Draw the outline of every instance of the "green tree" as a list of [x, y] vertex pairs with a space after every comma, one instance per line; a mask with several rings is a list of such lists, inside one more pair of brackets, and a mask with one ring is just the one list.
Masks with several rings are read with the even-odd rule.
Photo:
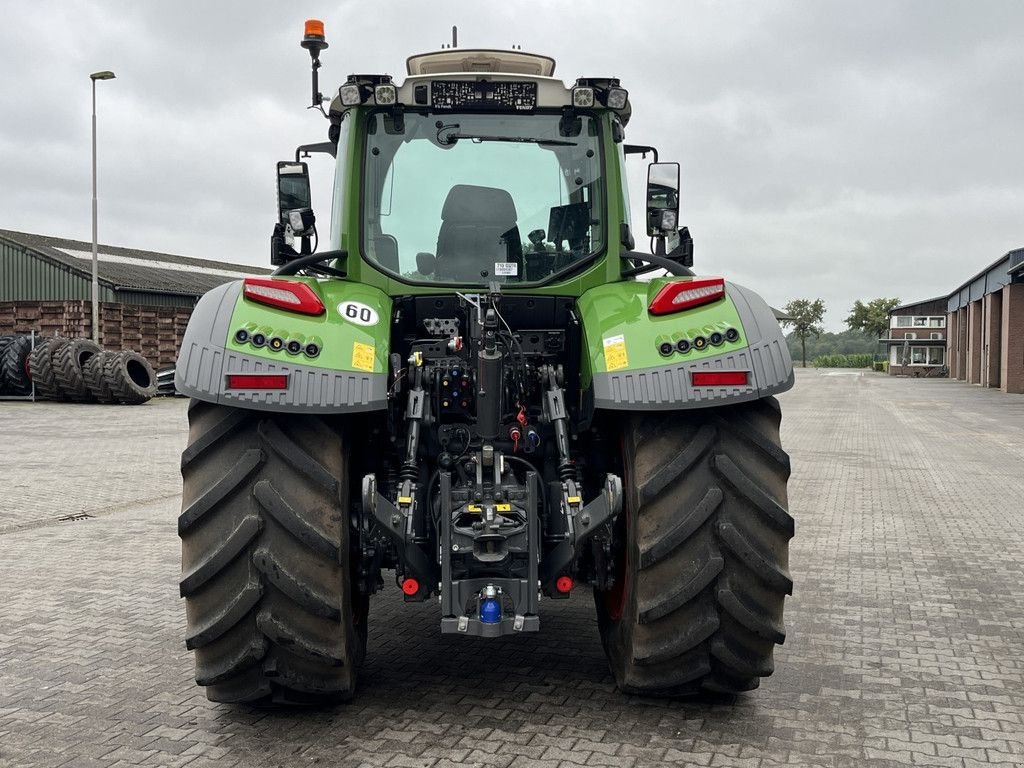
[[[816, 338], [808, 339], [806, 345], [807, 358], [812, 361], [821, 356], [836, 355], [848, 355], [867, 354], [874, 355], [878, 349], [878, 340], [873, 336], [859, 331], [847, 330], [835, 333], [826, 331]], [[800, 341], [792, 330], [787, 329], [786, 342], [793, 360], [799, 360], [801, 353]]]
[[901, 302], [898, 298], [877, 298], [866, 303], [856, 300], [851, 311], [845, 322], [851, 330], [859, 330], [872, 335], [879, 340], [889, 327], [889, 312]]
[[784, 310], [792, 319], [784, 322], [793, 327], [793, 333], [801, 340], [802, 367], [806, 368], [806, 339], [812, 336], [817, 337], [821, 335], [824, 330], [821, 324], [825, 313], [825, 304], [820, 298], [813, 301], [806, 299], [793, 299], [785, 305]]

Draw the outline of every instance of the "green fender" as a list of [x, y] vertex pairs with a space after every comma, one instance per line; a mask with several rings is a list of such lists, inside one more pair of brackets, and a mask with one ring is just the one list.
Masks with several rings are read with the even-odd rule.
[[[715, 406], [767, 397], [789, 389], [793, 384], [793, 366], [781, 328], [767, 304], [754, 292], [726, 281], [725, 297], [708, 304], [672, 314], [656, 316], [648, 313], [648, 306], [660, 289], [669, 282], [693, 280], [689, 277], [667, 277], [644, 281], [626, 281], [603, 285], [585, 292], [578, 302], [585, 339], [581, 372], [581, 386], [592, 389], [594, 407], [613, 410], [672, 410]], [[690, 377], [694, 371], [730, 371], [747, 373], [746, 383], [723, 386], [694, 386]], [[680, 340], [688, 341], [689, 349], [680, 352]], [[672, 348], [666, 355], [663, 348], [666, 344]]]
[[[306, 283], [321, 300], [326, 310], [318, 317], [269, 306], [244, 297], [241, 280], [223, 285], [204, 295], [197, 304], [186, 330], [176, 367], [175, 382], [178, 392], [206, 401], [260, 410], [315, 413], [342, 413], [384, 409], [387, 401], [387, 375], [392, 301], [385, 293], [371, 286], [346, 281], [293, 277], [279, 279]], [[285, 389], [229, 388], [229, 377], [236, 374], [285, 374]]]

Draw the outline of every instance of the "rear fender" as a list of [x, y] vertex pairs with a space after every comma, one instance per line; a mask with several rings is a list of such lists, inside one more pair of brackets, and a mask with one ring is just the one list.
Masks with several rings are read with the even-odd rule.
[[[258, 303], [243, 297], [241, 281], [230, 282], [207, 293], [198, 302], [188, 324], [176, 366], [175, 383], [178, 392], [209, 402], [268, 411], [312, 413], [345, 413], [384, 409], [387, 401], [387, 365], [390, 335], [391, 299], [374, 287], [337, 280], [319, 280], [312, 278], [288, 278], [305, 283], [321, 298], [326, 310], [321, 316], [310, 316]], [[228, 389], [228, 377], [233, 374], [286, 374], [287, 389]], [[300, 351], [289, 351], [289, 341], [300, 344]], [[256, 335], [267, 340], [262, 346], [254, 343]]]
[[[770, 307], [753, 291], [726, 281], [726, 297], [703, 306], [668, 315], [654, 316], [648, 312], [648, 304], [660, 288], [677, 278], [660, 278], [650, 281], [627, 281], [600, 286], [587, 292], [578, 300], [586, 341], [581, 365], [583, 386], [592, 385], [594, 407], [612, 410], [673, 410], [710, 407], [764, 398], [788, 390], [794, 384], [793, 367], [784, 335]], [[746, 386], [692, 386], [692, 371], [747, 371]], [[659, 343], [687, 339], [691, 344], [698, 336], [707, 341], [716, 333], [724, 334], [734, 328], [736, 339], [681, 352], [676, 349], [666, 356], [659, 351]]]

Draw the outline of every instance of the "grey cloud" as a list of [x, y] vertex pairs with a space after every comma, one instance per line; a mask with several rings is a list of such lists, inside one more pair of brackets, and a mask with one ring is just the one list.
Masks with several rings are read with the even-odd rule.
[[[119, 79], [99, 85], [101, 239], [113, 243], [258, 264], [265, 263], [274, 204], [273, 165], [301, 143], [322, 140], [327, 123], [307, 107], [310, 59], [298, 45], [305, 16], [324, 18], [331, 47], [325, 52], [320, 86], [329, 92], [352, 71], [385, 71], [402, 77], [406, 55], [436, 48], [458, 23], [462, 46], [506, 47], [514, 43], [557, 57], [559, 76], [610, 75], [622, 77], [635, 108], [627, 140], [658, 145], [664, 157], [682, 163], [684, 218], [696, 237], [698, 267], [758, 288], [776, 305], [798, 296], [826, 298], [831, 328], [838, 328], [854, 299], [896, 294], [907, 300], [943, 293], [1013, 246], [1024, 245], [1024, 150], [1021, 145], [1024, 4], [1007, 0], [972, 3], [946, 0], [746, 3], [701, 1], [636, 3], [626, 14], [620, 2], [451, 2], [442, 6], [409, 0], [290, 3], [104, 0], [61, 2], [5, 3], [0, 42], [4, 78], [0, 95], [0, 204], [4, 226], [85, 239], [89, 237], [89, 71], [113, 68]], [[330, 164], [317, 158], [314, 198], [321, 220], [329, 216]], [[636, 158], [629, 172], [636, 222], [640, 222], [644, 165]]]

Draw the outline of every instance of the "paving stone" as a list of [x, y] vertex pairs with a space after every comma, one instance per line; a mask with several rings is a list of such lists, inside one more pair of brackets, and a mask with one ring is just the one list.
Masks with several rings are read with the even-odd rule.
[[[796, 588], [786, 607], [787, 642], [776, 651], [776, 674], [730, 704], [631, 699], [616, 692], [600, 646], [592, 604], [584, 588], [569, 601], [542, 602], [542, 633], [493, 641], [439, 636], [436, 604], [406, 606], [398, 594], [381, 595], [372, 604], [370, 641], [361, 690], [353, 702], [335, 708], [294, 712], [212, 704], [194, 684], [191, 655], [183, 648], [184, 610], [176, 592], [180, 560], [175, 524], [180, 494], [178, 458], [185, 441], [185, 402], [160, 400], [136, 409], [55, 404], [0, 403], [0, 459], [7, 490], [0, 502], [0, 766], [7, 768], [70, 766], [360, 766], [625, 766], [927, 766], [1024, 765], [1024, 471], [1024, 399], [953, 382], [799, 370], [797, 388], [783, 396], [783, 442], [794, 460], [789, 502], [798, 524], [789, 562]], [[57, 517], [85, 512], [91, 518], [59, 523]]]

